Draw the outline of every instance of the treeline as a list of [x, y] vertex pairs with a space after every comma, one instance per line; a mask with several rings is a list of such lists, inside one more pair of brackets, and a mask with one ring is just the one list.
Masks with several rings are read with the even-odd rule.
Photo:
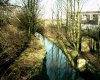
[[89, 39], [89, 45], [90, 51], [94, 52], [95, 53], [96, 51], [97, 55], [100, 55], [100, 27], [98, 27], [100, 26], [96, 27], [92, 29], [86, 28], [88, 29], [81, 30], [81, 33], [83, 37], [88, 37]]
[[[100, 33], [99, 25], [98, 23], [98, 27], [94, 29], [89, 29], [87, 27], [87, 30], [83, 30], [81, 29], [82, 27], [81, 23], [82, 21], [81, 12], [82, 8], [87, 1], [85, 0], [56, 0], [56, 4], [54, 5], [56, 8], [57, 9], [53, 8], [52, 11], [52, 23], [53, 25], [51, 26], [55, 26], [54, 22], [53, 21], [54, 17], [56, 17], [57, 24], [56, 26], [59, 30], [63, 28], [66, 30], [64, 30], [66, 34], [65, 36], [69, 36], [72, 46], [73, 44], [74, 49], [78, 51], [80, 54], [81, 50], [82, 45], [81, 47], [82, 40], [82, 37], [84, 37], [84, 35], [87, 36], [89, 36], [96, 41], [99, 41], [100, 37], [99, 35]], [[83, 33], [86, 31], [87, 31], [87, 33]], [[89, 30], [89, 34], [88, 31], [88, 29]], [[96, 36], [95, 34], [96, 32]]]
[[[82, 43], [84, 42], [83, 39], [84, 37], [88, 39], [85, 40], [85, 42], [88, 42], [87, 40], [89, 39], [89, 43], [87, 44], [89, 48], [88, 52], [91, 54], [92, 53], [93, 53], [97, 52], [96, 56], [97, 55], [99, 55], [98, 53], [100, 53], [100, 28], [99, 30], [100, 25], [98, 23], [98, 27], [94, 29], [90, 29], [82, 30], [81, 19], [81, 13], [82, 7], [83, 7], [85, 2], [87, 1], [85, 0], [56, 0], [56, 3], [55, 1], [54, 8], [53, 6], [51, 10], [52, 12], [52, 22], [50, 26], [51, 28], [51, 33], [55, 32], [54, 33], [58, 36], [56, 36], [58, 43], [63, 50], [64, 50], [66, 51], [64, 52], [69, 54], [66, 54], [68, 57], [68, 58], [72, 65], [74, 65], [74, 59], [73, 59], [71, 54], [73, 54], [69, 52], [69, 53], [68, 52], [68, 48], [73, 49], [71, 50], [76, 51], [78, 52], [77, 56], [74, 52], [75, 56], [73, 57], [75, 58], [80, 55], [82, 55]], [[55, 23], [56, 20], [56, 25]]]

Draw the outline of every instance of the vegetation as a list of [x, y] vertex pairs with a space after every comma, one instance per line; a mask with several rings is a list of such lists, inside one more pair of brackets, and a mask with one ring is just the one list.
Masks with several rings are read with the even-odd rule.
[[[56, 25], [52, 25], [53, 24], [56, 22], [52, 22], [52, 24], [51, 24], [52, 27], [49, 26], [49, 28], [45, 30], [45, 36], [47, 36], [49, 40], [50, 40], [60, 47], [65, 53], [65, 54], [69, 60], [71, 64], [74, 68], [77, 68], [77, 63], [75, 63], [76, 58], [77, 59], [77, 61], [80, 56], [81, 58], [86, 60], [87, 65], [87, 69], [85, 70], [90, 70], [91, 73], [91, 69], [96, 75], [95, 71], [96, 69], [99, 73], [99, 69], [95, 68], [98, 67], [95, 65], [99, 62], [100, 44], [100, 36], [99, 38], [100, 32], [99, 25], [98, 23], [98, 28], [96, 25], [95, 28], [88, 29], [88, 27], [85, 29], [80, 29], [82, 28], [81, 23], [82, 25], [81, 20], [81, 14], [80, 5], [82, 1], [83, 0], [68, 0], [63, 2], [62, 0], [62, 4], [57, 0], [58, 1], [56, 10], [57, 10], [57, 16], [56, 19], [57, 23]], [[63, 19], [66, 20], [66, 24], [63, 25], [63, 21], [62, 17], [60, 17], [64, 14], [60, 14], [61, 10], [61, 7], [58, 6], [62, 6], [61, 5], [63, 4], [64, 8], [66, 11], [66, 19]], [[93, 56], [94, 57], [96, 61], [94, 61], [96, 62], [92, 61]], [[52, 13], [56, 12], [56, 11], [51, 11], [53, 12]], [[53, 15], [52, 14], [52, 19], [53, 19]], [[74, 58], [73, 55], [73, 51], [74, 53]], [[89, 64], [91, 64], [91, 68], [90, 66]], [[53, 21], [54, 21], [55, 20], [51, 20]], [[64, 5], [65, 3], [65, 7]], [[76, 8], [77, 6], [77, 10]], [[78, 53], [75, 53], [76, 52]]]
[[23, 6], [21, 11], [22, 12], [17, 15], [19, 26], [20, 26], [26, 30], [27, 30], [28, 35], [30, 36], [30, 35], [35, 33], [37, 30], [39, 33], [39, 28], [41, 30], [40, 33], [42, 33], [43, 29], [42, 27], [41, 29], [41, 23], [40, 25], [41, 21], [39, 18], [39, 10], [40, 12], [39, 7], [39, 0], [27, 0], [29, 1], [22, 0]]
[[[10, 80], [17, 79], [15, 80], [21, 79], [19, 80], [31, 79], [31, 78], [35, 79], [34, 75], [35, 76], [40, 74], [42, 76], [40, 77], [47, 75], [41, 70], [44, 68], [44, 64], [45, 52], [46, 54], [44, 47], [43, 49], [43, 44], [41, 44], [39, 39], [35, 37], [34, 33], [37, 31], [41, 33], [42, 33], [43, 29], [41, 24], [41, 20], [38, 18], [37, 13], [39, 13], [38, 10], [38, 0], [28, 0], [28, 2], [25, 2], [25, 0], [23, 0], [24, 5], [22, 7], [15, 5], [8, 4], [8, 1], [10, 0], [6, 0], [4, 1], [0, 0], [1, 1], [0, 4], [1, 4], [0, 7], [0, 80]], [[44, 73], [45, 75], [41, 74]], [[17, 6], [18, 10], [16, 8]]]
[[[89, 46], [91, 51], [94, 51], [94, 52], [96, 51], [98, 53], [100, 52], [100, 38], [99, 38], [99, 35], [100, 35], [100, 29], [99, 29], [100, 27], [97, 27], [93, 29], [86, 29], [86, 30], [82, 30], [82, 36], [88, 37], [90, 39]], [[99, 54], [98, 54], [99, 55]]]
[[[98, 24], [93, 28], [86, 27], [85, 29], [82, 29], [82, 24], [85, 25], [87, 24], [83, 24], [81, 18], [82, 16], [80, 6], [82, 2], [83, 4], [82, 0], [56, 0], [56, 8], [52, 9], [51, 8], [52, 13], [52, 17], [51, 24], [47, 25], [43, 22], [47, 20], [42, 20], [42, 18], [40, 18], [40, 13], [41, 9], [40, 8], [40, 4], [41, 0], [21, 0], [22, 6], [14, 5], [10, 4], [9, 0], [0, 0], [0, 80], [14, 80], [12, 79], [19, 80], [43, 80], [49, 80], [47, 75], [46, 68], [46, 52], [44, 47], [41, 43], [39, 38], [38, 35], [35, 35], [36, 31], [51, 41], [61, 49], [68, 60], [68, 64], [74, 69], [76, 70], [79, 75], [78, 76], [78, 77], [83, 76], [84, 73], [90, 73], [97, 77], [100, 75], [100, 63], [99, 65], [100, 59], [100, 25], [98, 20], [92, 20], [86, 21], [90, 23], [88, 24], [95, 23], [95, 21], [98, 21]], [[65, 16], [64, 18], [63, 20], [63, 16]]]

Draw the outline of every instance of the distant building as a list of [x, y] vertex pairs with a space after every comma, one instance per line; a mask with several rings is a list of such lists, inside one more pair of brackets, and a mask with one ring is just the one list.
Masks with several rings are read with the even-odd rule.
[[81, 12], [81, 25], [83, 29], [89, 28], [90, 29], [94, 28], [100, 25], [100, 11], [87, 11], [85, 12]]
[[81, 16], [82, 24], [91, 24], [98, 25], [99, 24], [100, 16], [100, 11], [89, 11], [87, 12], [81, 12]]
[[[88, 11], [84, 12], [80, 12], [80, 15], [81, 25], [83, 29], [89, 28], [93, 28], [99, 25], [100, 25], [100, 11]], [[45, 19], [44, 22], [45, 26], [49, 25], [53, 23], [55, 26], [57, 24], [57, 20], [56, 19], [52, 20], [48, 19]], [[61, 24], [66, 24], [66, 19], [62, 19], [62, 21], [63, 23]], [[71, 19], [74, 19], [74, 17], [73, 15]], [[75, 20], [77, 20], [76, 18]], [[69, 16], [69, 18], [70, 18], [70, 17]]]

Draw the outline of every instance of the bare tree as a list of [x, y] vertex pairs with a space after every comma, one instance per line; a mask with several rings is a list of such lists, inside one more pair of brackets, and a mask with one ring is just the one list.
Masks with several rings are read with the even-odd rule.
[[39, 19], [38, 18], [40, 9], [39, 11], [39, 4], [40, 0], [22, 0], [23, 6], [22, 10], [22, 14], [19, 18], [19, 20], [22, 26], [25, 26], [26, 30], [27, 29], [29, 36], [33, 33], [33, 35], [36, 31], [37, 29], [36, 25], [37, 26]]

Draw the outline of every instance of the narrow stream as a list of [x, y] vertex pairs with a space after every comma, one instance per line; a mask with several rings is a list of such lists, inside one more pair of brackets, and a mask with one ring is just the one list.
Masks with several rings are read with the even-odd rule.
[[51, 42], [46, 38], [43, 38], [43, 36], [37, 33], [35, 34], [38, 35], [43, 43], [44, 43], [46, 50], [47, 54], [46, 55], [46, 64], [47, 74], [49, 78], [49, 80], [76, 80], [76, 71], [72, 68], [71, 67], [68, 63], [68, 59], [66, 58], [64, 54], [61, 50], [62, 49], [59, 49], [56, 45]]

